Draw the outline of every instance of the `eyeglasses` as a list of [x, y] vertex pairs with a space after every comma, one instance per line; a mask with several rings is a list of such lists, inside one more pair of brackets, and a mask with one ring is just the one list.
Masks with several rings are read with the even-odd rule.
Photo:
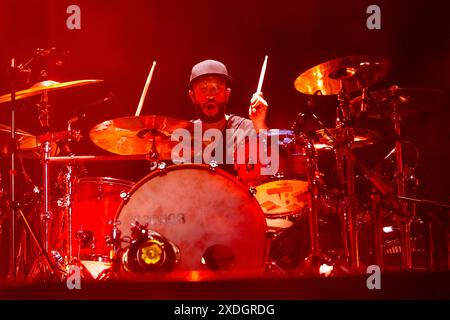
[[220, 79], [207, 79], [203, 80], [200, 80], [194, 84], [193, 89], [202, 93], [202, 94], [209, 95], [217, 94], [217, 93], [225, 90], [226, 88], [226, 83], [224, 80]]

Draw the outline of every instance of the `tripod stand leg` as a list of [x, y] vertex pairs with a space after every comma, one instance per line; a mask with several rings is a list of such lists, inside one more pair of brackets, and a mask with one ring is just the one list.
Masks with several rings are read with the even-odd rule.
[[384, 267], [383, 247], [382, 238], [382, 219], [380, 209], [378, 204], [380, 200], [379, 195], [371, 194], [372, 208], [372, 220], [374, 236], [374, 248], [376, 263], [380, 267], [381, 271]]
[[30, 235], [31, 235], [32, 239], [38, 248], [40, 257], [41, 256], [43, 256], [51, 276], [57, 280], [58, 280], [54, 267], [47, 252], [42, 246], [40, 242], [36, 236], [33, 230], [25, 216], [22, 210], [18, 209], [17, 211], [25, 226]]
[[410, 229], [411, 225], [410, 222], [402, 223], [401, 221], [400, 229], [400, 233], [402, 248], [402, 255], [403, 267], [407, 269], [411, 269], [412, 267], [411, 243], [411, 233]]

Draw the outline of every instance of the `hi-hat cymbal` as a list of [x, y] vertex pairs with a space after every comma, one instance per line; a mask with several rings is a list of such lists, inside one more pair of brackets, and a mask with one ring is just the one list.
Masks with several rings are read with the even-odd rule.
[[[19, 150], [28, 151], [36, 150], [38, 147], [38, 142], [36, 137], [29, 133], [18, 129], [16, 129], [16, 134], [18, 145]], [[9, 142], [11, 138], [11, 127], [0, 123], [0, 153], [4, 155], [9, 153]]]
[[[353, 137], [352, 148], [357, 148], [366, 146], [376, 142], [381, 138], [377, 132], [365, 129], [361, 129], [353, 128]], [[324, 129], [319, 130], [315, 131], [314, 143], [314, 147], [319, 150], [324, 149], [335, 149], [335, 144], [330, 136], [326, 133]], [[333, 128], [329, 128], [328, 131], [335, 137], [339, 140], [339, 129]]]
[[[441, 90], [428, 88], [401, 88], [394, 86], [389, 89], [372, 92], [368, 94], [366, 113], [369, 118], [380, 119], [390, 118], [395, 108], [397, 112], [401, 117], [414, 116], [424, 112], [430, 111], [442, 105], [446, 99], [445, 93]], [[355, 114], [359, 113], [361, 109], [361, 96], [352, 99], [350, 103]]]
[[[15, 99], [18, 100], [33, 96], [38, 95], [45, 91], [47, 92], [64, 89], [81, 86], [98, 83], [104, 80], [80, 80], [65, 82], [58, 82], [51, 80], [47, 80], [45, 81], [39, 82], [35, 84], [31, 87], [27, 89], [16, 92]], [[0, 103], [7, 102], [11, 101], [11, 94], [7, 92], [7, 94], [0, 96]]]
[[115, 154], [124, 155], [143, 155], [151, 153], [154, 145], [160, 160], [167, 160], [171, 159], [171, 153], [172, 149], [179, 141], [171, 141], [171, 134], [177, 129], [187, 129], [191, 133], [193, 132], [194, 124], [188, 121], [153, 115], [145, 115], [147, 116], [128, 117], [118, 118], [102, 122], [90, 130], [90, 137], [94, 144], [105, 150]]
[[362, 56], [349, 56], [329, 61], [316, 66], [302, 73], [295, 81], [294, 85], [297, 90], [305, 94], [314, 94], [319, 91], [324, 95], [337, 95], [343, 88], [348, 93], [361, 90], [373, 85], [382, 79], [387, 75], [389, 68], [389, 64], [387, 59], [381, 57], [364, 55]]
[[[18, 143], [18, 149], [22, 158], [29, 159], [39, 159], [43, 156], [40, 151], [40, 146], [39, 137], [22, 130], [16, 129], [16, 136]], [[4, 156], [10, 155], [11, 151], [10, 144], [9, 142], [11, 138], [11, 127], [0, 123], [0, 154]], [[55, 142], [51, 142], [51, 156], [54, 156], [58, 155], [60, 150]]]

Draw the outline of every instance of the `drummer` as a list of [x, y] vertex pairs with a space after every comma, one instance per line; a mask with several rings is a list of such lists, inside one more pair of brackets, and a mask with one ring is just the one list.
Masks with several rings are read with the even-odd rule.
[[[268, 108], [268, 103], [264, 98], [262, 92], [257, 92], [253, 94], [248, 109], [249, 119], [226, 113], [231, 90], [232, 79], [227, 70], [226, 66], [218, 61], [209, 59], [200, 62], [193, 66], [190, 77], [188, 93], [193, 104], [198, 118], [192, 121], [196, 124], [201, 124], [203, 133], [209, 129], [219, 129], [222, 133], [222, 137], [225, 137], [225, 129], [238, 129], [243, 130], [243, 133], [248, 135], [250, 131], [254, 130], [258, 132], [263, 129], [268, 129], [266, 122], [266, 116]], [[233, 150], [225, 150], [225, 152], [229, 152]], [[224, 146], [228, 145], [224, 142]]]

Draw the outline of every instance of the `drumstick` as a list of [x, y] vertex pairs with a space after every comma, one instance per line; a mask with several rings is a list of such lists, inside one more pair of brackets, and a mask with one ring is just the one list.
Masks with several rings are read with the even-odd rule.
[[153, 61], [153, 63], [151, 69], [149, 73], [145, 84], [144, 89], [141, 95], [140, 101], [136, 111], [135, 116], [139, 116], [142, 109], [143, 105], [152, 77], [156, 63], [156, 61]]
[[265, 74], [267, 63], [268, 56], [266, 54], [265, 56], [264, 63], [263, 63], [261, 71], [257, 88], [256, 92], [258, 93], [261, 92], [263, 82]]

